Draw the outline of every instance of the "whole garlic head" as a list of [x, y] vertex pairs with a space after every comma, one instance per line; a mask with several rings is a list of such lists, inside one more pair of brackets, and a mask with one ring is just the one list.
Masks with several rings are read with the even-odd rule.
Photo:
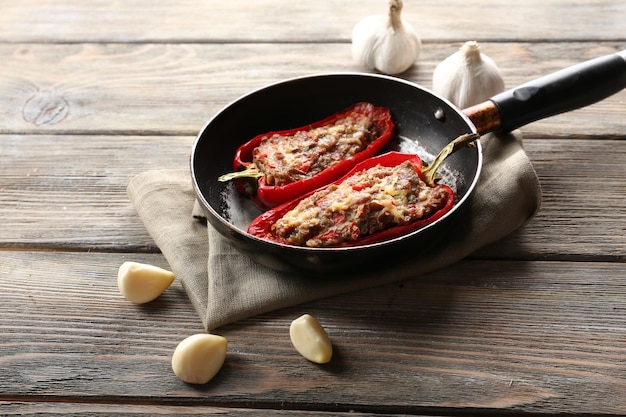
[[459, 108], [466, 108], [480, 103], [504, 90], [504, 79], [502, 73], [491, 58], [481, 53], [479, 43], [475, 41], [468, 41], [459, 50], [448, 57], [437, 66], [433, 74], [432, 91], [448, 99]]
[[351, 50], [353, 59], [360, 65], [368, 69], [375, 69], [385, 74], [397, 74], [405, 71], [411, 67], [418, 58], [421, 48], [421, 41], [414, 28], [402, 18], [401, 13], [403, 6], [402, 0], [389, 0], [388, 15], [374, 15], [366, 17], [356, 24], [352, 32], [352, 41]]

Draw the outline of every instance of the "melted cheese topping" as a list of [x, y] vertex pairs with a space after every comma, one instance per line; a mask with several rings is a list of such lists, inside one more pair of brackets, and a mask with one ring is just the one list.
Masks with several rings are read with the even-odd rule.
[[408, 224], [428, 217], [443, 207], [447, 200], [447, 190], [440, 186], [430, 187], [421, 180], [413, 164], [408, 161], [394, 167], [384, 167], [379, 165], [354, 174], [339, 184], [327, 187], [300, 201], [297, 206], [282, 216], [272, 227], [273, 232], [288, 244], [313, 247], [321, 247], [334, 246], [360, 238], [394, 226]]
[[268, 185], [283, 185], [310, 177], [339, 162], [363, 150], [376, 138], [382, 133], [378, 131], [376, 124], [370, 116], [357, 113], [353, 113], [346, 117], [338, 120], [332, 124], [308, 130], [297, 131], [293, 135], [287, 136], [276, 134], [263, 138], [260, 144], [253, 152], [253, 161], [256, 166], [265, 176]]

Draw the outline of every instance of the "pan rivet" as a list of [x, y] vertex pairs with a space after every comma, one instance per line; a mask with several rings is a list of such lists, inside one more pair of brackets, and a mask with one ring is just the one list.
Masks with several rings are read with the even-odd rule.
[[445, 113], [443, 109], [439, 108], [435, 110], [434, 115], [437, 120], [445, 120]]

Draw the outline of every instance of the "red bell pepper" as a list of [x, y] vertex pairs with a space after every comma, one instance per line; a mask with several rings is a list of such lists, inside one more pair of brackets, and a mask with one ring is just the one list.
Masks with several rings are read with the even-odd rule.
[[[310, 192], [305, 195], [267, 211], [258, 216], [249, 226], [248, 233], [257, 237], [279, 243], [290, 244], [277, 234], [272, 226], [288, 212], [297, 206], [300, 201], [309, 196], [334, 184], [339, 184], [345, 181], [351, 176], [378, 165], [385, 167], [396, 167], [407, 161], [414, 166], [420, 178], [424, 180], [422, 173], [422, 161], [417, 155], [394, 152], [390, 152], [367, 159], [358, 164], [348, 173], [340, 179], [317, 190]], [[430, 185], [424, 184], [429, 187], [440, 187], [444, 195], [442, 203], [436, 211], [423, 218], [410, 223], [392, 226], [369, 235], [355, 236], [355, 239], [335, 246], [342, 247], [369, 244], [386, 240], [408, 233], [423, 227], [442, 217], [453, 207], [455, 200], [455, 195], [452, 189], [446, 185], [442, 184]], [[332, 213], [332, 219], [336, 217], [345, 220], [341, 213]], [[353, 184], [352, 189], [359, 191]]]
[[[254, 203], [263, 209], [274, 207], [338, 179], [360, 162], [377, 154], [391, 138], [394, 127], [390, 112], [387, 108], [375, 106], [369, 103], [362, 102], [314, 123], [301, 127], [293, 129], [271, 132], [258, 135], [242, 145], [236, 151], [233, 164], [235, 172], [220, 177], [220, 182], [236, 178], [239, 190], [251, 198]], [[315, 129], [332, 125], [339, 120], [350, 116], [354, 117], [363, 116], [371, 117], [376, 135], [365, 148], [348, 157], [337, 158], [331, 165], [312, 175], [296, 181], [280, 185], [270, 185], [265, 175], [257, 169], [253, 160], [253, 151], [265, 140], [273, 135], [292, 136], [298, 132], [309, 132]], [[305, 174], [310, 167], [308, 166], [297, 167]], [[254, 173], [246, 176], [246, 170]]]

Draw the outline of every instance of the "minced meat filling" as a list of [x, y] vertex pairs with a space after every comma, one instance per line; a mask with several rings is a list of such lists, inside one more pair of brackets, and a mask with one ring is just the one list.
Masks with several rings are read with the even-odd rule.
[[276, 186], [285, 185], [312, 176], [337, 163], [363, 150], [376, 138], [381, 134], [377, 125], [371, 116], [355, 113], [338, 120], [332, 124], [304, 131], [299, 131], [289, 137], [277, 134], [265, 137], [253, 152], [253, 161], [256, 166], [265, 176], [267, 184]]
[[445, 206], [447, 199], [447, 190], [440, 186], [430, 187], [421, 180], [414, 165], [408, 161], [394, 167], [384, 167], [379, 165], [354, 174], [340, 184], [327, 187], [300, 201], [297, 206], [280, 218], [272, 227], [273, 232], [288, 244], [313, 247], [323, 247], [340, 245], [394, 226], [408, 224], [427, 218]]

